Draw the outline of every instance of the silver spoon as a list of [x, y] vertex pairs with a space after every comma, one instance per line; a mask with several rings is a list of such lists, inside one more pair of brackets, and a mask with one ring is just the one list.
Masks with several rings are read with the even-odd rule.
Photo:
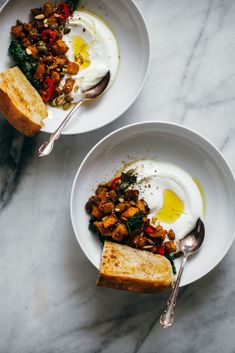
[[167, 303], [167, 306], [160, 318], [160, 322], [163, 327], [167, 328], [171, 326], [174, 320], [174, 307], [175, 307], [181, 278], [184, 268], [186, 262], [189, 256], [198, 251], [202, 244], [204, 239], [205, 231], [204, 225], [201, 219], [199, 218], [194, 229], [187, 235], [182, 239], [177, 242], [179, 252], [182, 252], [183, 256], [180, 268], [175, 285], [174, 286], [172, 293]]
[[108, 85], [110, 80], [110, 73], [109, 71], [98, 84], [88, 90], [87, 90], [82, 93], [82, 97], [81, 99], [74, 107], [69, 113], [54, 133], [51, 134], [49, 139], [44, 143], [41, 146], [38, 151], [40, 157], [48, 156], [53, 149], [55, 140], [57, 140], [60, 136], [62, 131], [73, 116], [74, 114], [81, 105], [85, 102], [93, 100], [98, 97], [104, 92]]

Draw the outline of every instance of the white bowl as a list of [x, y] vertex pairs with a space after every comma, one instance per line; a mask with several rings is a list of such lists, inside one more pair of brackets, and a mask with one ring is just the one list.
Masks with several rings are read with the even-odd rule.
[[[85, 210], [85, 204], [100, 182], [109, 180], [122, 165], [123, 161], [152, 158], [173, 163], [186, 171], [192, 176], [198, 178], [202, 185], [205, 192], [206, 205], [205, 224], [206, 233], [204, 242], [200, 251], [189, 260], [182, 278], [181, 286], [188, 284], [202, 277], [214, 268], [222, 259], [231, 245], [235, 234], [235, 183], [233, 174], [221, 153], [203, 137], [190, 130], [171, 123], [159, 122], [146, 122], [127, 126], [112, 133], [99, 142], [88, 154], [81, 165], [74, 180], [71, 197], [71, 216], [74, 232], [83, 251], [94, 266], [99, 269], [102, 247], [96, 236], [88, 230], [89, 217]], [[176, 267], [179, 268], [180, 260], [176, 260]]]
[[[149, 37], [145, 21], [140, 11], [136, 5], [132, 0], [86, 0], [79, 3], [84, 8], [96, 14], [107, 22], [113, 30], [120, 47], [120, 65], [118, 74], [116, 79], [110, 88], [100, 99], [93, 103], [82, 107], [74, 118], [67, 126], [63, 133], [66, 134], [73, 134], [82, 133], [94, 130], [103, 126], [111, 122], [121, 116], [130, 106], [138, 96], [142, 88], [146, 78], [149, 66], [150, 56], [150, 44]], [[30, 9], [34, 7], [40, 7], [46, 1], [42, 0], [16, 0], [18, 1], [9, 0], [2, 8], [0, 14], [0, 32], [5, 34], [1, 36], [1, 49], [0, 72], [6, 70], [13, 64], [10, 60], [8, 54], [8, 49], [10, 42], [10, 32], [11, 26], [15, 24], [17, 18], [27, 22], [29, 17]], [[53, 132], [64, 118], [68, 112], [57, 108], [48, 107], [49, 117], [45, 121], [45, 126], [42, 131], [49, 132]]]

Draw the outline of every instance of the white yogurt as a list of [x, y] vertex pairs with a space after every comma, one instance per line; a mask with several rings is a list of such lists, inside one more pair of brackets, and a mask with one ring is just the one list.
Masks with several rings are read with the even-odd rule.
[[[74, 97], [74, 101], [79, 101], [82, 91], [85, 91], [99, 83], [104, 76], [110, 71], [110, 81], [109, 86], [113, 82], [117, 74], [119, 66], [119, 48], [115, 36], [107, 25], [101, 19], [90, 13], [78, 10], [74, 12], [73, 16], [69, 21], [69, 26], [71, 29], [70, 34], [64, 35], [63, 39], [69, 48], [67, 55], [70, 61], [74, 61], [78, 63], [80, 67], [78, 74], [71, 76], [77, 82], [75, 82], [73, 91], [71, 95]], [[78, 47], [83, 50], [83, 58], [85, 58], [85, 65], [81, 64], [80, 57], [76, 57], [76, 52], [74, 44], [77, 40], [79, 43]], [[68, 76], [67, 74], [61, 84], [62, 86]]]
[[[154, 225], [161, 224], [166, 230], [173, 229], [178, 239], [183, 237], [195, 227], [198, 217], [203, 218], [203, 201], [198, 187], [191, 176], [183, 170], [173, 164], [151, 160], [143, 160], [135, 163], [124, 170], [135, 169], [137, 174], [137, 183], [133, 186], [140, 191], [140, 195], [149, 205], [151, 214], [148, 216], [151, 218]], [[158, 219], [163, 214], [158, 211], [173, 215], [173, 218], [169, 221], [163, 221]], [[172, 197], [166, 197], [166, 194], [170, 195]], [[181, 208], [176, 209], [179, 205]]]

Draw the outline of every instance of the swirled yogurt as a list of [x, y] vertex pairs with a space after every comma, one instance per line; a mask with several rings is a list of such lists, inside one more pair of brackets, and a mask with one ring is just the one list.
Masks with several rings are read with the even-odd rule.
[[[79, 71], [77, 75], [73, 75], [72, 77], [75, 81], [73, 91], [71, 94], [75, 102], [79, 100], [82, 92], [96, 85], [107, 73], [109, 70], [111, 76], [109, 85], [113, 82], [117, 74], [119, 66], [119, 48], [115, 36], [107, 24], [97, 16], [87, 12], [78, 10], [74, 12], [73, 16], [69, 21], [70, 32], [63, 37], [63, 39], [69, 48], [67, 55], [70, 61], [76, 62], [79, 66]], [[68, 76], [66, 75], [61, 85], [63, 85], [65, 80]]]
[[203, 200], [199, 188], [191, 176], [185, 171], [173, 164], [161, 161], [151, 160], [142, 160], [128, 166], [124, 171], [125, 172], [131, 169], [136, 170], [137, 181], [133, 187], [139, 190], [141, 196], [149, 205], [151, 214], [149, 216], [153, 225], [161, 224], [166, 230], [173, 229], [178, 239], [183, 237], [195, 227], [198, 218], [203, 218]]

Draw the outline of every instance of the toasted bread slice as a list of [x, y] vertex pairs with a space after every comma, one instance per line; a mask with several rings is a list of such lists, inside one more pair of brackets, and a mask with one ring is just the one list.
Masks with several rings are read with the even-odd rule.
[[27, 136], [34, 136], [43, 126], [43, 119], [47, 117], [47, 109], [39, 94], [18, 67], [14, 67], [0, 74], [0, 112], [2, 112], [10, 123], [18, 130]]
[[174, 282], [174, 276], [172, 271], [172, 267], [168, 259], [163, 256], [154, 254], [147, 251], [135, 249], [128, 246], [105, 241], [102, 256], [100, 272], [97, 285], [117, 289], [139, 292], [152, 293], [161, 291], [172, 286]]

